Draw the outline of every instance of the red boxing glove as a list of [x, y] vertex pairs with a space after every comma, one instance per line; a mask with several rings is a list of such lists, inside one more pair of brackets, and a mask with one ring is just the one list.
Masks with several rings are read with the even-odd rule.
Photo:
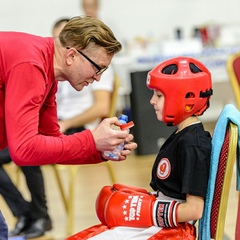
[[137, 192], [143, 192], [147, 194], [148, 194], [147, 190], [143, 188], [129, 186], [117, 183], [112, 186], [104, 186], [100, 192], [96, 200], [96, 209], [97, 215], [99, 219], [103, 224], [107, 225], [105, 221], [104, 212], [106, 203], [112, 194], [117, 191], [128, 192], [128, 193]]
[[107, 223], [105, 221], [104, 212], [105, 206], [107, 201], [113, 193], [113, 188], [110, 186], [104, 186], [101, 190], [96, 200], [95, 206], [97, 210], [97, 215], [100, 221], [105, 225], [107, 225]]
[[137, 187], [133, 186], [124, 185], [124, 184], [115, 183], [113, 186], [114, 189], [117, 190], [125, 192], [129, 192], [130, 193], [135, 192], [139, 192], [139, 193], [141, 192], [147, 194], [148, 194], [148, 191], [144, 188]]
[[146, 189], [141, 188], [129, 187], [125, 185], [118, 184], [114, 184], [113, 187], [104, 187], [99, 194], [96, 203], [96, 210], [98, 217], [101, 222], [109, 227], [121, 226], [138, 227], [149, 227], [154, 225], [161, 227], [174, 227], [178, 226], [177, 215], [177, 208], [179, 203], [176, 201], [157, 200], [152, 194], [148, 193]]

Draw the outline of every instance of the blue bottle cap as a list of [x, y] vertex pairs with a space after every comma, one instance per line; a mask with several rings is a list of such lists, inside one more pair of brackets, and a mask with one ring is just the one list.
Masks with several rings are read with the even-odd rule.
[[120, 121], [127, 123], [128, 121], [128, 116], [123, 114], [121, 114], [119, 118], [119, 122]]

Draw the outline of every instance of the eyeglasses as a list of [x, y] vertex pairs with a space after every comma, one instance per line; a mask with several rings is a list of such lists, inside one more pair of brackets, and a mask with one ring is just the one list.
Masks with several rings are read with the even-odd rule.
[[[78, 52], [79, 53], [85, 58], [98, 70], [95, 74], [98, 75], [102, 74], [105, 70], [107, 70], [108, 67], [106, 67], [102, 68], [87, 56], [79, 50], [76, 49]], [[70, 47], [66, 47], [66, 49], [70, 49]]]

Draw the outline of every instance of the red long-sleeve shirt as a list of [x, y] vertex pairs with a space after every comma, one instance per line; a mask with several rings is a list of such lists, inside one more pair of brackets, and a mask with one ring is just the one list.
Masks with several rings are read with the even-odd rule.
[[53, 38], [45, 38], [24, 33], [12, 32], [0, 32], [0, 150], [8, 146], [13, 161], [19, 165], [39, 165], [56, 163], [69, 164], [86, 164], [102, 162], [100, 154], [96, 149], [95, 143], [91, 132], [87, 130], [82, 132], [67, 136], [60, 134], [57, 116], [55, 96], [57, 89], [57, 82], [54, 76], [53, 62], [54, 50], [54, 43]]

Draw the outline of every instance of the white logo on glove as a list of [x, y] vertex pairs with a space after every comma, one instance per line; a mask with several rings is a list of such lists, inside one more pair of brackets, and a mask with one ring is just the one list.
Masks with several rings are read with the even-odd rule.
[[124, 206], [123, 204], [123, 207], [124, 210], [123, 213], [125, 221], [129, 221], [140, 220], [141, 211], [142, 201], [143, 196], [129, 196], [127, 201], [126, 199]]

